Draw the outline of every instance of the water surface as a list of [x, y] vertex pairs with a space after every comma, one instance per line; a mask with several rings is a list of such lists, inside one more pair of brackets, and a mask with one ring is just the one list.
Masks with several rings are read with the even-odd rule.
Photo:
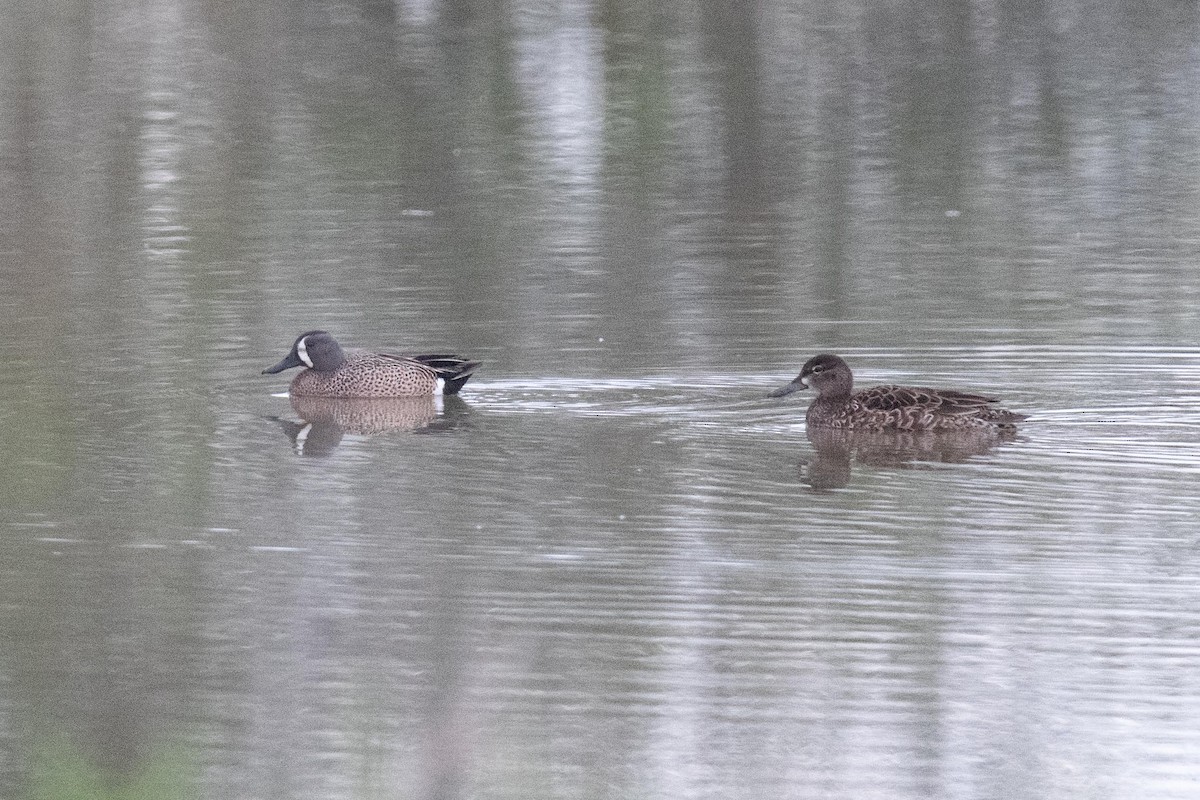
[[[7, 5], [0, 15], [0, 430], [0, 797], [98, 797], [141, 786], [149, 797], [896, 798], [1194, 797], [1200, 780], [1199, 561], [1200, 386], [1196, 15], [1188, 7], [873, 6], [532, 3], [485, 9], [450, 3], [88, 5]], [[1012, 439], [978, 445], [917, 441], [820, 448], [803, 427], [804, 397], [765, 398], [822, 350], [845, 355], [860, 381], [956, 387], [994, 395], [1031, 418]], [[281, 376], [260, 376], [304, 329], [328, 328], [346, 345], [404, 351], [457, 351], [486, 363], [459, 398], [361, 408], [294, 409]]]

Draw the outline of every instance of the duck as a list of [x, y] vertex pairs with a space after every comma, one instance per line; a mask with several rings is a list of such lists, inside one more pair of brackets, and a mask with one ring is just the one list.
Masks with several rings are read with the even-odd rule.
[[807, 409], [806, 422], [809, 427], [858, 430], [943, 431], [962, 431], [980, 428], [998, 430], [1012, 429], [1028, 416], [995, 406], [998, 399], [954, 390], [885, 385], [853, 392], [853, 374], [847, 362], [837, 355], [826, 353], [814, 356], [805, 363], [800, 373], [793, 381], [770, 393], [769, 397], [778, 398], [806, 388], [813, 388], [817, 393]]
[[287, 356], [273, 366], [263, 370], [262, 374], [274, 374], [296, 367], [306, 367], [290, 381], [289, 393], [290, 397], [343, 398], [413, 397], [457, 394], [481, 363], [450, 354], [398, 355], [350, 349], [344, 350], [331, 334], [321, 329], [302, 333], [294, 342]]

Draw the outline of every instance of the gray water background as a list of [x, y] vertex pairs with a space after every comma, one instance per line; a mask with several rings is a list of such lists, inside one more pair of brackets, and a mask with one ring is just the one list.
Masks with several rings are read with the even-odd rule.
[[[1190, 798], [1200, 793], [1200, 272], [1200, 28], [1194, 3], [1016, 3], [282, 2], [17, 2], [0, 7], [0, 798], [105, 797], [135, 786], [154, 798]], [[849, 459], [817, 451], [803, 428], [803, 397], [764, 399], [822, 350], [850, 359], [859, 383], [913, 383], [990, 392], [1031, 417], [1014, 440], [967, 454], [919, 446]], [[259, 375], [312, 327], [371, 350], [460, 352], [485, 362], [460, 399], [374, 429], [307, 425], [283, 397], [287, 377]]]

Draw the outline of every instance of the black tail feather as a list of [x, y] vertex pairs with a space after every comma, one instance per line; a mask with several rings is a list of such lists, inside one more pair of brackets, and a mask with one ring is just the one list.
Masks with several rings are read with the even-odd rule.
[[453, 395], [458, 393], [482, 362], [468, 360], [454, 354], [425, 354], [412, 356], [411, 358], [433, 369], [446, 382], [442, 392], [446, 395]]

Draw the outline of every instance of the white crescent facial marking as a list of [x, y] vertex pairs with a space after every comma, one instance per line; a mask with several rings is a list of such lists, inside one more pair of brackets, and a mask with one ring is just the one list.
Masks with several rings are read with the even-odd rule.
[[307, 353], [305, 339], [300, 339], [297, 344], [297, 354], [301, 361], [309, 368], [313, 368], [313, 362]]

